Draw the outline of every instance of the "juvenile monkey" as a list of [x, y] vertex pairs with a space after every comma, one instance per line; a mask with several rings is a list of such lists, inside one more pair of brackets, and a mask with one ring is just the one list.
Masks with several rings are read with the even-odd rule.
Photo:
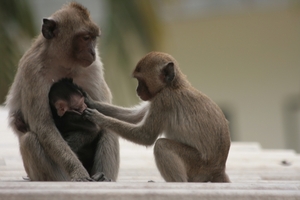
[[[171, 182], [231, 182], [225, 172], [225, 167], [230, 145], [230, 137], [228, 123], [219, 107], [208, 97], [191, 86], [185, 76], [180, 70], [176, 61], [173, 57], [167, 54], [158, 52], [151, 52], [139, 61], [132, 75], [138, 80], [137, 94], [143, 100], [149, 102], [149, 105], [142, 107], [141, 110], [147, 110], [142, 120], [138, 123], [130, 123], [130, 119], [124, 117], [123, 113], [129, 110], [107, 104], [94, 102], [89, 100], [97, 109], [87, 109], [85, 113], [85, 117], [104, 128], [113, 131], [126, 139], [139, 144], [148, 146], [155, 143], [154, 152], [156, 164], [162, 176], [166, 181]], [[134, 111], [133, 118], [139, 118], [143, 112]], [[163, 133], [165, 134], [165, 138], [161, 138], [156, 141], [157, 137]]]
[[86, 119], [84, 119], [82, 114], [87, 107], [84, 101], [85, 95], [84, 91], [80, 87], [73, 83], [73, 80], [71, 79], [64, 78], [53, 84], [50, 89], [49, 96], [49, 102], [55, 124], [62, 136], [66, 141], [72, 150], [77, 156], [91, 176], [91, 170], [94, 163], [94, 158], [98, 142], [101, 136], [100, 127], [94, 123]]
[[[19, 138], [20, 151], [22, 156], [24, 166], [29, 178], [33, 181], [91, 181], [90, 175], [75, 154], [64, 140], [53, 122], [51, 111], [48, 100], [48, 94], [52, 83], [66, 77], [71, 79], [94, 99], [101, 102], [111, 103], [111, 94], [103, 76], [103, 67], [97, 49], [97, 39], [100, 34], [99, 27], [91, 20], [88, 10], [78, 3], [73, 2], [64, 6], [48, 18], [43, 19], [43, 22], [41, 34], [36, 38], [32, 45], [20, 60], [17, 72], [7, 97], [6, 104], [9, 109], [10, 125]], [[119, 144], [118, 137], [112, 133], [108, 133], [108, 130], [101, 130], [101, 136], [97, 142], [94, 163], [90, 174], [95, 174], [103, 172], [108, 178], [114, 181], [117, 179], [119, 164]]]

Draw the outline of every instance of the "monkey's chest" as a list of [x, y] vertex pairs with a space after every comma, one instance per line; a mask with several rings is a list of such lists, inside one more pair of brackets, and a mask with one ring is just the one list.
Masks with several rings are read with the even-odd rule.
[[67, 134], [71, 132], [96, 132], [97, 130], [97, 125], [91, 122], [92, 121], [84, 120], [83, 118], [79, 118], [73, 119], [75, 118], [70, 117], [65, 114], [66, 115], [60, 118], [56, 119], [55, 118], [55, 123], [58, 129], [62, 135], [63, 137]]

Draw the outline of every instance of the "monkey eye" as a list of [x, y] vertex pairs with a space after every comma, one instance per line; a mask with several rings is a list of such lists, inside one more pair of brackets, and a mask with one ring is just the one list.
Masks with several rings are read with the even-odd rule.
[[91, 38], [90, 35], [84, 35], [83, 38], [85, 41], [89, 40]]

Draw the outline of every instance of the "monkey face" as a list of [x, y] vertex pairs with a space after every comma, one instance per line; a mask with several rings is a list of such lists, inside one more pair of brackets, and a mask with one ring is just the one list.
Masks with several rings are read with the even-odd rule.
[[138, 78], [138, 85], [136, 90], [137, 94], [143, 101], [147, 101], [151, 99], [152, 97], [152, 95], [149, 90], [146, 84], [143, 80], [139, 80]]
[[70, 100], [68, 101], [62, 99], [58, 99], [54, 104], [55, 107], [57, 111], [57, 115], [61, 117], [67, 112], [71, 112], [76, 113], [80, 115], [84, 112], [83, 111], [87, 108], [87, 106], [84, 102], [84, 97], [82, 96], [76, 95], [78, 94], [73, 94], [70, 98]]
[[77, 95], [73, 95], [72, 97], [71, 95], [70, 103], [69, 101], [70, 107], [69, 111], [77, 113], [81, 115], [83, 112], [87, 107], [87, 106], [84, 101], [84, 97], [82, 96]]
[[[51, 17], [47, 19], [43, 19], [42, 33], [45, 39], [48, 40], [48, 43], [54, 43], [50, 47], [49, 52], [54, 52], [55, 60], [59, 62], [55, 65], [62, 66], [65, 68], [71, 68], [79, 64], [79, 65], [83, 67], [87, 67], [91, 65], [95, 60], [96, 56], [96, 50], [97, 38], [100, 34], [99, 28], [96, 24], [91, 21], [89, 14], [83, 7], [76, 5], [70, 9], [69, 7], [67, 11], [63, 9], [54, 13]], [[64, 17], [59, 16], [64, 12]]]
[[147, 54], [144, 58], [139, 61], [133, 73], [133, 77], [138, 79], [138, 85], [136, 90], [138, 95], [141, 99], [145, 101], [150, 100], [158, 93], [166, 87], [170, 86], [175, 77], [175, 72], [174, 63], [168, 54], [164, 54], [156, 52], [152, 52]]
[[78, 61], [84, 67], [90, 66], [95, 60], [96, 52], [95, 53], [96, 41], [97, 41], [96, 38], [98, 36], [97, 32], [93, 34], [92, 34], [88, 32], [84, 32], [79, 34], [74, 38], [73, 45], [74, 46], [73, 51], [74, 56]]

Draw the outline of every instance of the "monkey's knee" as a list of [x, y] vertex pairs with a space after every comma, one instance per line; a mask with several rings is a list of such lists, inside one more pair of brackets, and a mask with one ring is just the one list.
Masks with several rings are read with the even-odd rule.
[[163, 152], [166, 147], [166, 144], [168, 139], [162, 138], [161, 138], [157, 140], [154, 146], [154, 154], [156, 155], [162, 152]]
[[154, 146], [154, 150], [153, 148], [156, 164], [158, 167], [159, 167], [157, 163], [159, 162], [157, 161], [161, 158], [159, 157], [163, 157], [164, 156], [160, 154], [163, 153], [163, 142], [161, 140], [163, 139], [158, 139], [155, 144]]
[[169, 142], [170, 144], [169, 139], [162, 138], [157, 140], [154, 147], [154, 152], [156, 165], [161, 174], [165, 181], [170, 182], [187, 182], [187, 176], [186, 169], [184, 163], [180, 158], [175, 152], [168, 148]]
[[20, 150], [22, 157], [25, 170], [30, 180], [35, 181], [66, 181], [70, 180], [67, 174], [61, 169], [59, 165], [55, 164], [50, 158], [44, 151], [36, 135], [32, 132], [28, 132], [19, 138], [20, 144]]
[[120, 162], [119, 147], [119, 141], [117, 136], [113, 133], [107, 133], [103, 129], [103, 134], [100, 138], [98, 142], [97, 147], [95, 154], [94, 164], [91, 171], [92, 176], [98, 172], [103, 172], [105, 176], [113, 181], [116, 181], [118, 176]]
[[27, 132], [27, 133], [20, 137], [19, 138], [20, 150], [23, 157], [23, 154], [28, 155], [30, 155], [31, 151], [36, 150], [38, 150], [39, 147], [37, 137], [36, 139], [36, 135], [30, 132]]
[[167, 155], [168, 154], [169, 154], [166, 148], [167, 139], [163, 138], [161, 138], [157, 140], [154, 146], [154, 154], [157, 165], [159, 167], [160, 160], [163, 160]]
[[19, 136], [20, 151], [22, 158], [25, 170], [27, 174], [31, 180], [36, 180], [35, 173], [36, 170], [34, 164], [32, 163], [35, 163], [34, 149], [38, 150], [39, 147], [36, 145], [37, 139], [35, 135], [29, 132], [27, 132], [27, 133], [20, 137]]

